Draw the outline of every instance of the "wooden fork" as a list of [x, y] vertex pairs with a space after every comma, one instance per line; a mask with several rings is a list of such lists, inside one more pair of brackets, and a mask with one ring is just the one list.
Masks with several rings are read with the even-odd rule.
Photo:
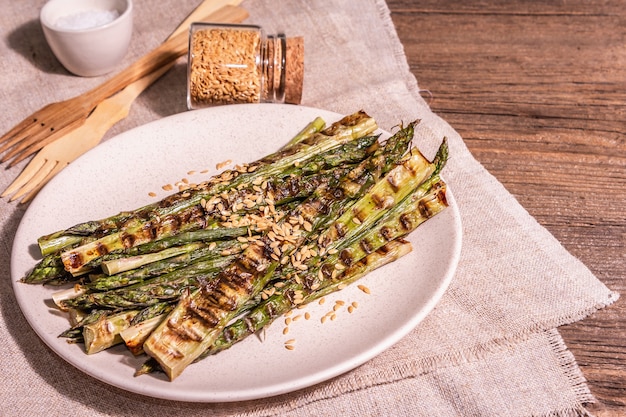
[[[102, 101], [87, 118], [85, 122], [54, 141], [44, 146], [29, 163], [22, 172], [14, 181], [0, 196], [5, 197], [14, 193], [10, 201], [16, 200], [22, 197], [21, 203], [29, 202], [47, 182], [71, 162], [99, 143], [106, 132], [115, 124], [127, 116], [131, 106], [136, 97], [173, 66], [175, 62], [171, 62], [134, 82], [115, 95]], [[245, 10], [234, 6], [222, 6], [223, 0], [206, 0], [198, 6], [176, 30], [170, 37], [174, 37], [186, 29], [192, 21], [203, 21], [202, 17], [207, 15], [207, 11], [214, 11], [208, 16], [207, 21], [227, 23], [239, 23], [247, 17]], [[216, 10], [216, 5], [221, 7]]]
[[84, 124], [76, 128], [59, 139], [47, 145], [41, 149], [9, 187], [2, 193], [2, 198], [16, 192], [10, 199], [10, 202], [25, 196], [20, 202], [24, 203], [28, 201], [53, 177], [71, 162], [99, 143], [104, 135], [113, 125], [127, 116], [133, 101], [140, 93], [168, 70], [170, 66], [166, 66], [133, 83], [120, 92], [99, 104]]
[[[88, 116], [100, 102], [118, 92], [133, 82], [167, 65], [173, 64], [178, 58], [186, 53], [188, 48], [188, 34], [184, 31], [175, 34], [162, 44], [116, 75], [86, 93], [64, 101], [49, 104], [25, 119], [0, 138], [0, 153], [6, 152], [0, 162], [11, 161], [8, 166], [12, 166], [45, 146], [84, 124]], [[194, 20], [205, 21], [242, 22], [247, 16], [247, 12], [242, 8], [230, 5], [230, 1], [218, 0], [223, 6], [215, 9], [216, 2], [203, 2], [196, 10], [200, 9]]]

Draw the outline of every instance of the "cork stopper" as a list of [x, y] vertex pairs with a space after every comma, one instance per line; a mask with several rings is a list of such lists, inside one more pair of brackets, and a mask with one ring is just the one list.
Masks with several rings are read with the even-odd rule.
[[300, 104], [301, 102], [303, 85], [304, 71], [304, 41], [302, 37], [286, 38], [285, 80], [285, 103], [294, 104]]

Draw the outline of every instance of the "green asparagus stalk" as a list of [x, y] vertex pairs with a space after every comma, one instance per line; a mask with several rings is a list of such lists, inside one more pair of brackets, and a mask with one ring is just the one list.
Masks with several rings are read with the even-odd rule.
[[321, 117], [317, 117], [308, 124], [286, 144], [280, 149], [284, 149], [283, 150], [295, 145], [308, 139], [317, 133], [323, 130], [326, 124], [326, 123]]
[[[147, 220], [156, 216], [170, 216], [189, 207], [199, 204], [201, 200], [222, 192], [228, 189], [251, 183], [258, 178], [266, 178], [277, 175], [291, 166], [304, 163], [313, 156], [330, 150], [353, 139], [368, 135], [377, 128], [375, 121], [363, 112], [358, 112], [340, 120], [321, 132], [315, 134], [311, 137], [294, 145], [266, 157], [248, 166], [245, 172], [233, 171], [226, 171], [196, 190], [190, 190], [177, 193], [159, 202], [145, 206], [133, 212], [124, 212], [99, 221], [84, 222], [69, 229], [41, 237], [38, 241], [42, 254], [47, 254], [62, 247], [57, 241], [67, 239], [66, 235], [72, 236], [76, 234], [80, 236], [92, 235], [100, 231], [118, 231], [124, 228], [132, 228], [141, 219]], [[124, 224], [130, 221], [130, 226]]]
[[66, 271], [61, 259], [57, 254], [50, 254], [43, 257], [42, 260], [37, 263], [31, 272], [21, 279], [21, 282], [29, 284], [46, 284], [56, 280], [71, 280], [73, 277], [70, 273]]
[[134, 326], [138, 324], [146, 321], [151, 320], [156, 317], [161, 317], [166, 314], [170, 312], [174, 307], [175, 303], [168, 302], [163, 302], [150, 305], [140, 310], [138, 314], [133, 317], [130, 323], [130, 326]]
[[193, 242], [188, 244], [170, 248], [157, 252], [129, 257], [108, 260], [101, 263], [102, 270], [106, 274], [111, 275], [135, 269], [151, 263], [170, 258], [203, 248], [208, 246], [203, 242]]
[[231, 264], [235, 257], [229, 256], [197, 261], [187, 266], [134, 285], [109, 291], [85, 293], [74, 298], [70, 298], [62, 301], [62, 307], [66, 309], [80, 309], [85, 310], [106, 308], [111, 309], [133, 309], [142, 308], [165, 301], [172, 302], [179, 299], [183, 292], [193, 290], [212, 281], [221, 269]]
[[235, 241], [224, 241], [217, 243], [208, 245], [198, 250], [182, 254], [175, 257], [154, 262], [139, 268], [108, 276], [107, 275], [101, 276], [82, 286], [88, 289], [101, 292], [113, 290], [143, 283], [158, 276], [171, 273], [175, 271], [200, 261], [206, 261], [211, 262], [216, 266], [224, 265], [224, 263], [232, 260], [233, 256], [242, 251], [242, 243]]
[[84, 326], [83, 333], [86, 353], [91, 354], [97, 353], [114, 345], [124, 341], [119, 334], [124, 329], [129, 327], [132, 318], [138, 314], [138, 311], [124, 311], [124, 312], [103, 318], [93, 323]]

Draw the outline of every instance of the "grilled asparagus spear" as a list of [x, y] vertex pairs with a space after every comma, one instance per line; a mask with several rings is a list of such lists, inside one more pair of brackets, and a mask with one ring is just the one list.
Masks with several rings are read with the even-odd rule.
[[[269, 313], [270, 308], [276, 308], [283, 313], [290, 310], [294, 307], [287, 297], [272, 296], [256, 308], [252, 310], [245, 320], [240, 319], [226, 328], [224, 332], [207, 351], [200, 356], [198, 360], [210, 355], [215, 354], [228, 348], [248, 335], [257, 331], [268, 324], [276, 317], [273, 313]], [[339, 280], [306, 298], [306, 302], [338, 290], [344, 286], [359, 279], [374, 270], [394, 261], [411, 252], [411, 244], [405, 240], [399, 239], [390, 242], [349, 268], [343, 271]], [[162, 318], [153, 318], [154, 322], [146, 321], [122, 331], [122, 336], [126, 344], [135, 355], [143, 353], [142, 344], [149, 333], [161, 322]], [[156, 372], [162, 370], [158, 362], [151, 357], [136, 371], [135, 376]]]
[[179, 192], [156, 203], [151, 204], [131, 212], [123, 212], [106, 219], [82, 223], [66, 230], [60, 231], [41, 237], [38, 241], [43, 255], [64, 249], [70, 244], [81, 243], [84, 236], [99, 235], [110, 235], [111, 230], [116, 234], [125, 229], [135, 230], [138, 224], [159, 217], [168, 217], [199, 204], [201, 200], [207, 199], [228, 189], [236, 188], [242, 184], [252, 183], [255, 179], [272, 177], [280, 174], [295, 164], [304, 164], [313, 157], [332, 150], [356, 138], [367, 136], [377, 128], [375, 121], [363, 112], [358, 112], [340, 120], [321, 132], [316, 133], [304, 140], [250, 164], [243, 170], [226, 171], [196, 189]]
[[[94, 352], [120, 340], [118, 333], [135, 324], [162, 320], [153, 316], [161, 308], [172, 309], [143, 346], [173, 380], [190, 363], [207, 354], [216, 352], [270, 323], [281, 311], [338, 289], [367, 270], [364, 259], [375, 259], [380, 246], [406, 233], [445, 205], [445, 200], [435, 199], [428, 203], [424, 194], [434, 184], [433, 194], [442, 195], [437, 175], [448, 155], [441, 150], [431, 164], [415, 148], [395, 167], [413, 135], [413, 123], [382, 145], [373, 137], [359, 137], [370, 133], [377, 127], [370, 117], [360, 111], [322, 131], [315, 121], [279, 151], [241, 168], [225, 172], [204, 183], [132, 212], [124, 212], [101, 221], [87, 222], [39, 239], [43, 254], [49, 253], [32, 273], [31, 282], [55, 282], [97, 267], [110, 272], [109, 265], [124, 264], [140, 253], [151, 253], [143, 259], [158, 260], [111, 277], [103, 277], [83, 287], [88, 293], [62, 302], [67, 307], [84, 309], [88, 317], [68, 331], [74, 335], [82, 329], [88, 352]], [[207, 248], [206, 241], [180, 238], [213, 228], [217, 230], [246, 229], [246, 235], [239, 234], [242, 252], [233, 259], [224, 259], [221, 271], [207, 270], [210, 260], [197, 253]], [[96, 283], [114, 282], [125, 273], [139, 281], [121, 280], [116, 284], [128, 287], [98, 293]], [[400, 210], [406, 210], [408, 202], [422, 201], [413, 212], [397, 217]], [[260, 292], [270, 289], [276, 290], [270, 298], [261, 302]], [[346, 158], [347, 148], [359, 151]], [[227, 327], [228, 322], [240, 315], [241, 319]], [[235, 244], [235, 239], [212, 244]], [[110, 332], [94, 331], [103, 328], [116, 330]], [[141, 251], [150, 247], [162, 252]], [[250, 199], [254, 189], [258, 198]], [[171, 262], [179, 256], [181, 263]]]
[[[151, 281], [148, 285], [134, 285], [130, 288], [100, 293], [90, 293], [62, 302], [64, 308], [81, 309], [96, 308], [139, 308], [143, 306], [177, 298], [182, 293], [183, 289], [193, 289], [197, 287], [197, 281], [194, 276], [202, 269], [195, 265], [190, 266]], [[359, 181], [359, 175], [367, 179], [372, 179], [372, 171], [383, 174], [389, 171], [400, 159], [408, 147], [412, 138], [412, 125], [396, 134], [370, 158], [362, 163], [358, 168], [351, 171], [349, 175], [342, 179], [334, 193], [325, 192], [326, 197], [336, 198], [336, 192], [343, 189], [344, 198], [337, 201], [345, 203], [356, 197], [351, 189], [360, 189], [365, 192], [363, 185], [354, 181]], [[109, 327], [116, 328], [120, 326], [118, 320], [111, 323]], [[331, 211], [338, 212], [340, 206], [336, 205]], [[96, 282], [111, 281], [108, 277]]]
[[[277, 286], [270, 297], [263, 301], [243, 317], [228, 325], [210, 348], [201, 357], [214, 354], [227, 348], [267, 326], [275, 319], [300, 304], [305, 304], [336, 291], [355, 281], [373, 269], [396, 259], [394, 254], [400, 249], [403, 255], [408, 245], [400, 239], [414, 230], [421, 224], [447, 207], [445, 184], [436, 177], [434, 185], [430, 189], [430, 184], [415, 192], [385, 215], [374, 227], [351, 241], [338, 245], [338, 249], [325, 257], [319, 266], [300, 276], [298, 281], [291, 281], [284, 285]], [[349, 265], [339, 273], [335, 265], [343, 263]], [[130, 344], [136, 344], [129, 333], [124, 340]], [[314, 265], [319, 263], [319, 259], [311, 259], [309, 264]], [[427, 194], [424, 196], [424, 188], [429, 188]], [[390, 252], [391, 259], [386, 256], [385, 252]], [[139, 373], [146, 373], [146, 369]]]
[[[419, 191], [408, 197], [385, 216], [380, 223], [351, 241], [341, 244], [327, 256], [316, 262], [310, 262], [314, 265], [320, 262], [319, 266], [300, 275], [298, 280], [292, 280], [285, 284], [277, 286], [270, 297], [262, 302], [243, 317], [226, 327], [221, 336], [216, 340], [206, 354], [212, 354], [227, 348], [251, 334], [255, 333], [271, 323], [275, 319], [300, 304], [304, 304], [338, 290], [360, 278], [363, 274], [354, 272], [366, 270], [370, 260], [369, 256], [382, 248], [396, 247], [400, 243], [393, 243], [414, 230], [425, 221], [442, 211], [447, 205], [445, 197], [445, 184], [439, 182], [423, 197]], [[341, 265], [342, 269], [338, 269], [336, 265]], [[378, 259], [380, 254], [372, 258]]]
[[[221, 206], [232, 207], [242, 204], [245, 211], [250, 212], [259, 208], [254, 199], [248, 198], [251, 194], [249, 188], [256, 188], [263, 186], [265, 192], [271, 193], [276, 206], [303, 199], [319, 186], [345, 173], [349, 168], [346, 164], [357, 163], [367, 157], [376, 141], [377, 136], [364, 136], [356, 139], [324, 153], [315, 155], [306, 164], [290, 168], [274, 179], [270, 178], [230, 194], [227, 200], [218, 198], [209, 206], [211, 214], [207, 212], [207, 205], [203, 206], [208, 217], [219, 215], [216, 209]], [[75, 271], [74, 274], [97, 266], [100, 260], [114, 259], [129, 255], [154, 252], [160, 247], [172, 247], [168, 242], [202, 240], [208, 241], [217, 240], [220, 234], [224, 237], [240, 234], [242, 229], [233, 226], [216, 228], [206, 225], [202, 230], [190, 232], [179, 231], [172, 236], [129, 248], [115, 250], [95, 259]], [[44, 257], [22, 281], [26, 283], [37, 284], [51, 283], [53, 280], [70, 281], [72, 275], [67, 272], [58, 252], [47, 253], [54, 249], [43, 249]], [[93, 236], [76, 235], [80, 240], [72, 240], [65, 236], [58, 237], [63, 242], [70, 241], [74, 243], [68, 247], [73, 247], [80, 243], [87, 243], [96, 239], [97, 234]], [[207, 237], [186, 237], [198, 232], [203, 233]], [[57, 249], [62, 244], [49, 242], [49, 246]], [[46, 237], [41, 237], [40, 246], [47, 245]], [[105, 230], [98, 230], [98, 234], [107, 232]], [[130, 219], [131, 215], [125, 215], [125, 220]], [[84, 229], [78, 228], [82, 232], [87, 233]], [[194, 217], [198, 216], [197, 209]]]
[[[235, 315], [242, 304], [261, 291], [269, 281], [279, 264], [267, 247], [280, 236], [285, 245], [277, 257], [282, 257], [281, 264], [290, 259], [286, 256], [294, 251], [304, 242], [306, 234], [295, 233], [283, 222], [278, 222], [262, 239], [260, 244], [250, 245], [238, 260], [219, 274], [213, 285], [201, 287], [189, 296], [182, 299], [174, 310], [150, 336], [144, 345], [144, 350], [158, 361], [169, 378], [173, 380], [192, 362], [217, 339], [225, 326]], [[408, 194], [435, 170], [420, 152], [411, 152], [411, 156], [393, 169], [364, 197], [355, 203], [359, 210], [349, 209], [341, 219], [345, 222], [342, 227], [332, 226], [338, 232], [329, 240], [325, 239], [325, 246], [341, 237], [355, 235], [370, 225], [386, 211]], [[333, 199], [335, 189], [318, 195], [298, 206], [292, 217], [297, 219], [302, 217], [311, 224], [320, 214], [322, 209], [326, 210]], [[296, 269], [307, 270], [306, 264], [291, 262]]]
[[175, 301], [180, 297], [183, 291], [195, 288], [199, 285], [211, 280], [223, 268], [229, 265], [236, 257], [232, 255], [228, 256], [206, 259], [201, 259], [173, 271], [136, 284], [118, 289], [101, 292], [90, 292], [63, 301], [61, 306], [65, 309], [79, 309], [83, 310], [100, 309], [118, 309], [141, 308], [166, 300]]

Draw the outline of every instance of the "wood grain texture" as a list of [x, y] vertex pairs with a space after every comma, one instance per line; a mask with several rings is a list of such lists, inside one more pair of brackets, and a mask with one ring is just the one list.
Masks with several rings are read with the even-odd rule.
[[[394, 22], [411, 68], [422, 90], [428, 90], [431, 107], [459, 132], [476, 158], [501, 182], [540, 223], [614, 291], [626, 294], [626, 7], [622, 1], [481, 1], [387, 0]], [[618, 302], [584, 320], [559, 329], [579, 364], [598, 402], [587, 406], [597, 416], [626, 415], [626, 296]]]

